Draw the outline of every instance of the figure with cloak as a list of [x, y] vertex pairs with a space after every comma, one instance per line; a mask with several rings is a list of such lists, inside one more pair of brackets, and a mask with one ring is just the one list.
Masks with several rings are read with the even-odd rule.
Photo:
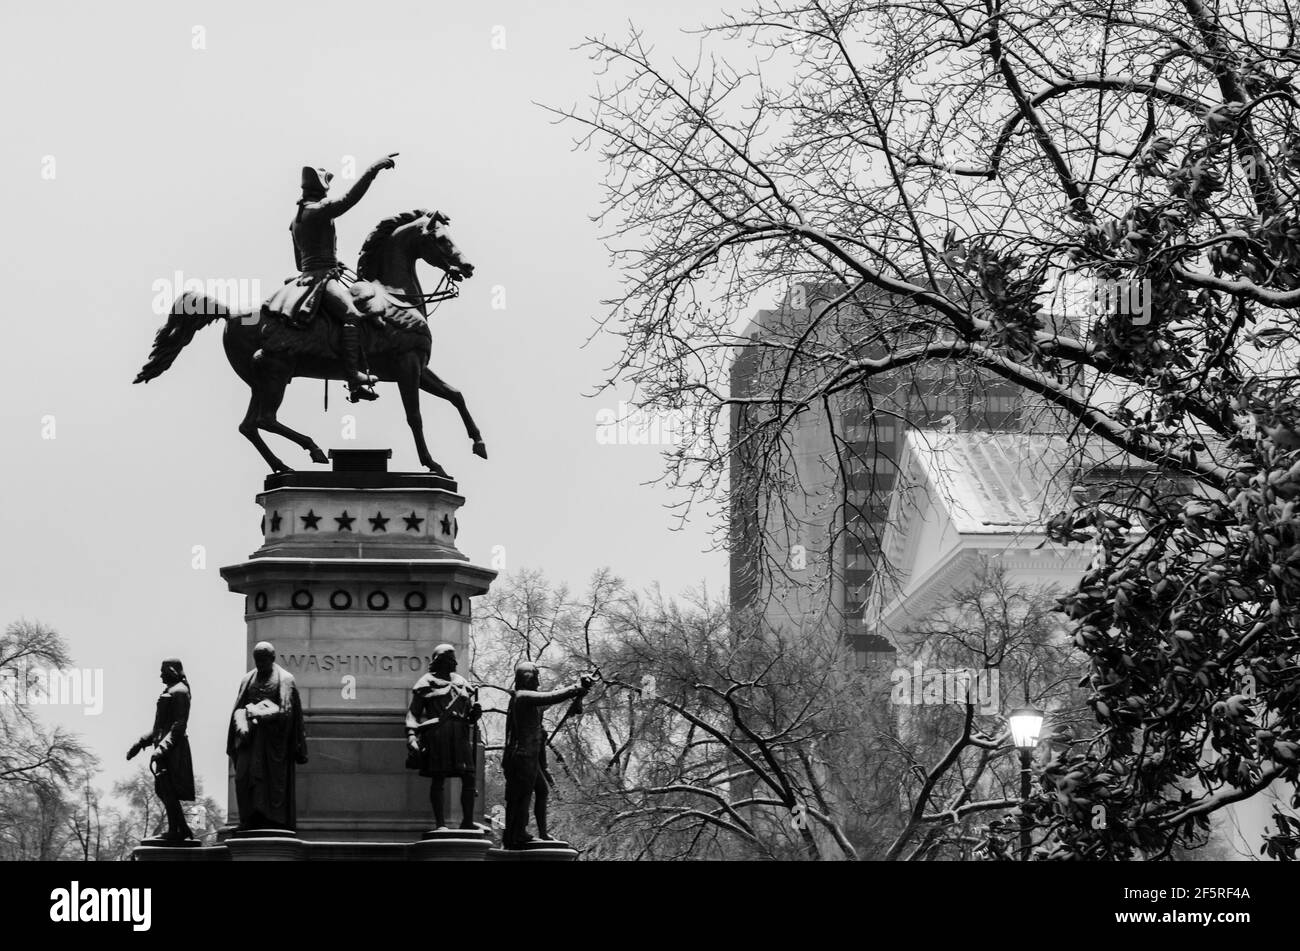
[[260, 642], [253, 648], [254, 668], [242, 678], [228, 727], [227, 752], [232, 761], [240, 830], [267, 829], [294, 830], [296, 826], [295, 769], [308, 761], [302, 706], [294, 677], [277, 663], [274, 646], [267, 642]]
[[452, 644], [441, 644], [434, 650], [428, 671], [414, 685], [406, 719], [408, 743], [408, 767], [420, 769], [420, 776], [431, 778], [430, 799], [437, 829], [448, 827], [444, 799], [444, 779], [450, 775], [461, 780], [461, 829], [475, 829], [476, 769], [476, 753], [479, 743], [477, 723], [483, 711], [477, 700], [477, 689], [457, 673], [457, 661]]

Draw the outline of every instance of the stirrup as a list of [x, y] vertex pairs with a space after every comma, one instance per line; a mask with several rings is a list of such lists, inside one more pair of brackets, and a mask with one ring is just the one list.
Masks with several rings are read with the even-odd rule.
[[348, 398], [349, 402], [356, 403], [362, 401], [372, 401], [377, 400], [379, 396], [370, 385], [353, 384], [349, 384], [350, 393]]

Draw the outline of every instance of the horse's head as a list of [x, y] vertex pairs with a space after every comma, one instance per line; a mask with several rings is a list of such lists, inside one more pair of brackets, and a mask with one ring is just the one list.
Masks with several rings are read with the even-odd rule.
[[474, 266], [466, 260], [448, 233], [449, 218], [439, 212], [435, 211], [430, 213], [422, 226], [422, 231], [417, 243], [420, 258], [433, 266], [442, 269], [452, 281], [459, 281], [473, 276]]
[[414, 209], [381, 220], [363, 243], [356, 270], [360, 279], [366, 281], [374, 280], [397, 287], [404, 285], [413, 276], [415, 262], [421, 260], [444, 271], [452, 281], [460, 281], [473, 275], [474, 267], [465, 259], [448, 234], [449, 219], [438, 212], [430, 212], [424, 209]]

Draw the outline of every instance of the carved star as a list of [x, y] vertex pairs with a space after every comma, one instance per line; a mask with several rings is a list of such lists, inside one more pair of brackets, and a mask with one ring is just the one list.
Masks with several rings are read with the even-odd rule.
[[410, 531], [419, 531], [421, 525], [424, 519], [417, 516], [413, 510], [411, 515], [402, 517], [406, 524], [406, 529]]
[[352, 524], [355, 520], [355, 517], [349, 516], [345, 509], [341, 516], [337, 516], [334, 520], [338, 523], [339, 531], [352, 531]]
[[386, 532], [386, 524], [390, 519], [382, 516], [381, 512], [377, 511], [376, 516], [368, 519], [372, 527], [372, 530], [378, 532]]
[[271, 532], [279, 532], [282, 518], [277, 511], [274, 511], [271, 520]]
[[309, 512], [301, 518], [304, 523], [304, 527], [309, 530], [318, 530], [317, 523], [321, 520], [321, 516], [315, 515], [313, 510], [309, 509]]
[[441, 530], [444, 535], [451, 535], [452, 531], [450, 514], [444, 514], [441, 520]]

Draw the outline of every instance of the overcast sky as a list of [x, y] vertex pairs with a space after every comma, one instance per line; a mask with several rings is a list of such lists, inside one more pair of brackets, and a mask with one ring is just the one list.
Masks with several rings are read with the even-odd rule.
[[[607, 563], [638, 587], [658, 582], [670, 593], [705, 582], [720, 593], [726, 572], [701, 520], [675, 534], [667, 490], [642, 484], [662, 472], [657, 448], [597, 443], [595, 417], [618, 397], [586, 398], [616, 351], [610, 339], [582, 347], [615, 284], [596, 224], [599, 170], [595, 156], [571, 151], [572, 128], [556, 127], [533, 100], [570, 106], [595, 89], [591, 62], [573, 48], [590, 32], [621, 33], [632, 19], [665, 54], [695, 48], [678, 30], [715, 18], [713, 4], [683, 0], [540, 3], [354, 2], [7, 3], [0, 17], [0, 73], [4, 83], [0, 250], [6, 292], [0, 432], [4, 551], [0, 558], [0, 621], [28, 618], [52, 624], [68, 639], [78, 666], [105, 670], [105, 708], [99, 717], [62, 713], [104, 759], [103, 787], [129, 770], [124, 750], [151, 722], [159, 658], [182, 657], [196, 695], [191, 744], [207, 790], [225, 799], [224, 723], [245, 660], [241, 598], [227, 591], [217, 569], [244, 559], [260, 542], [255, 495], [267, 470], [236, 429], [249, 395], [225, 362], [218, 325], [203, 332], [164, 376], [146, 386], [131, 386], [161, 319], [152, 309], [156, 283], [174, 276], [258, 281], [266, 295], [294, 269], [288, 232], [302, 164], [340, 171], [347, 155], [361, 168], [389, 151], [402, 154], [339, 225], [340, 257], [352, 265], [363, 237], [379, 218], [416, 206], [441, 209], [477, 274], [435, 317], [432, 368], [463, 391], [488, 443], [489, 462], [474, 457], [451, 405], [423, 397], [430, 449], [467, 495], [458, 544], [480, 564], [500, 544], [510, 571], [534, 567], [576, 586]], [[418, 469], [395, 387], [382, 385], [380, 402], [355, 407], [335, 382], [326, 414], [318, 380], [293, 385], [279, 418], [330, 448], [392, 447], [394, 469]], [[310, 469], [305, 452], [268, 436], [287, 463]], [[356, 414], [357, 439], [341, 440], [343, 414]], [[192, 567], [197, 545], [205, 546], [206, 568]], [[496, 288], [505, 291], [505, 309], [491, 308]]]

